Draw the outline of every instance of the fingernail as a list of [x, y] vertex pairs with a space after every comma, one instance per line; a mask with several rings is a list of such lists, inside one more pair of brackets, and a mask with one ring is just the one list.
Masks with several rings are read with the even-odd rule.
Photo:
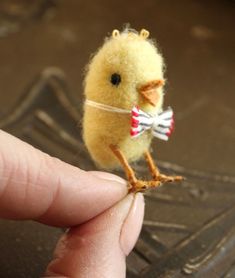
[[124, 184], [127, 184], [127, 181], [120, 177], [116, 175], [110, 173], [99, 171], [89, 171], [89, 173], [90, 173], [96, 177], [107, 180], [114, 181]]
[[121, 230], [120, 239], [120, 245], [123, 252], [126, 256], [129, 254], [134, 247], [140, 233], [143, 221], [144, 213], [144, 198], [142, 194], [138, 192], [135, 196], [127, 216], [124, 222]]

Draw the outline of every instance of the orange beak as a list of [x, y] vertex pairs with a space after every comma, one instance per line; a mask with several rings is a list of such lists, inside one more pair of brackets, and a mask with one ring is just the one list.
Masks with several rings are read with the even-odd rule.
[[159, 94], [156, 89], [164, 85], [164, 80], [160, 79], [158, 80], [154, 80], [147, 83], [140, 87], [138, 91], [140, 91], [139, 92], [147, 102], [149, 102], [152, 106], [156, 106], [157, 102], [158, 103], [159, 98]]

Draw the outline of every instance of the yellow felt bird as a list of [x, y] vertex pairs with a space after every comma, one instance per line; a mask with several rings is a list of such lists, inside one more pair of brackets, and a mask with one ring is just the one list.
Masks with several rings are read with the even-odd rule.
[[[105, 40], [104, 44], [93, 57], [87, 68], [85, 80], [85, 97], [83, 126], [84, 130], [83, 136], [85, 143], [92, 158], [99, 167], [106, 169], [116, 168], [121, 165], [124, 167], [130, 186], [130, 191], [142, 191], [147, 188], [157, 186], [164, 182], [181, 180], [183, 178], [161, 175], [149, 152], [149, 148], [151, 141], [154, 136], [166, 141], [173, 128], [173, 113], [171, 109], [162, 112], [163, 98], [163, 89], [164, 81], [163, 70], [164, 66], [162, 57], [155, 45], [149, 38], [149, 32], [144, 29], [139, 32], [127, 29], [120, 33], [118, 30], [114, 30], [111, 37]], [[134, 172], [129, 163], [137, 160], [144, 155], [152, 175], [153, 179], [149, 181], [143, 181], [137, 179]]]

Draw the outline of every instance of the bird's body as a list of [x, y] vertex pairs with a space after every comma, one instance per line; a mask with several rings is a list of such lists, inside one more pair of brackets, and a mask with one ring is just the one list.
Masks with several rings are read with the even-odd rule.
[[[112, 144], [118, 146], [125, 156], [128, 161], [130, 162], [138, 160], [149, 147], [152, 137], [150, 132], [146, 132], [141, 136], [137, 138], [131, 138], [130, 133], [130, 114], [119, 113], [115, 113], [103, 110], [97, 112], [96, 108], [87, 106], [85, 111], [84, 124], [84, 138], [88, 149], [93, 159], [99, 167], [106, 169], [110, 169], [119, 167], [120, 163], [112, 152], [109, 146]], [[92, 123], [92, 129], [89, 123]], [[94, 120], [94, 112], [96, 116]]]

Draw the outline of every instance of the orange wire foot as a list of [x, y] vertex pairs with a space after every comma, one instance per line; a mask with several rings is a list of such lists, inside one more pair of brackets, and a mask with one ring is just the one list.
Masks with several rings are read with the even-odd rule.
[[161, 185], [162, 183], [163, 182], [153, 180], [149, 181], [139, 180], [137, 180], [134, 182], [129, 181], [128, 185], [128, 189], [129, 193], [133, 193], [142, 192], [146, 191], [146, 190], [151, 188], [155, 188]]
[[134, 193], [139, 192], [143, 192], [149, 189], [158, 187], [165, 183], [174, 182], [179, 182], [185, 179], [181, 176], [168, 176], [161, 174], [159, 174], [157, 178], [153, 180], [147, 181], [141, 180], [137, 180], [135, 181], [129, 180], [128, 187], [128, 191]]
[[170, 182], [179, 182], [184, 180], [185, 179], [181, 176], [170, 176], [162, 174], [157, 174], [159, 175], [154, 175], [154, 179], [155, 181], [159, 181], [163, 183]]

